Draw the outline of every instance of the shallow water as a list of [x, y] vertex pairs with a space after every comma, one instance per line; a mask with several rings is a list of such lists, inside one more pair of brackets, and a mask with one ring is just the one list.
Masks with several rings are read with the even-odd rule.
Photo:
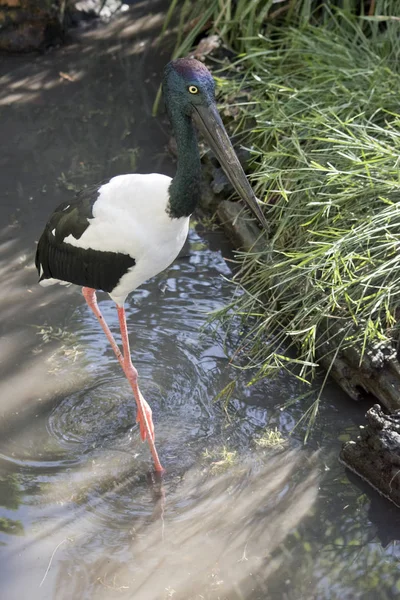
[[[0, 580], [3, 600], [35, 599], [201, 599], [220, 600], [396, 598], [400, 591], [399, 512], [355, 478], [350, 480], [337, 458], [342, 441], [355, 435], [367, 407], [350, 402], [332, 383], [326, 389], [317, 426], [307, 446], [302, 445], [304, 430], [299, 428], [289, 437], [305, 406], [299, 403], [281, 408], [301, 390], [287, 375], [249, 387], [250, 372], [234, 370], [228, 358], [235, 345], [234, 335], [226, 341], [223, 330], [206, 327], [207, 314], [229, 301], [234, 290], [229, 282], [228, 247], [220, 233], [191, 230], [189, 245], [171, 268], [139, 289], [128, 301], [127, 312], [134, 364], [139, 370], [142, 390], [153, 409], [158, 449], [167, 473], [161, 482], [153, 477], [147, 444], [140, 443], [133, 397], [110, 348], [77, 289], [40, 289], [32, 265], [34, 244], [52, 207], [72, 196], [74, 188], [126, 170], [174, 172], [164, 151], [168, 133], [164, 119], [151, 119], [150, 110], [162, 66], [169, 56], [151, 43], [163, 17], [163, 4], [137, 2], [128, 14], [102, 27], [78, 36], [72, 44], [43, 56], [10, 57], [0, 63], [0, 117], [6, 145], [0, 151], [2, 232], [0, 250], [1, 294], [0, 387]], [[285, 441], [282, 448], [261, 448], [254, 441], [266, 427], [279, 429]], [[115, 332], [118, 321], [113, 303], [101, 293], [100, 307]], [[239, 382], [226, 408], [214, 397], [239, 374]], [[58, 74], [69, 73], [73, 82]]]

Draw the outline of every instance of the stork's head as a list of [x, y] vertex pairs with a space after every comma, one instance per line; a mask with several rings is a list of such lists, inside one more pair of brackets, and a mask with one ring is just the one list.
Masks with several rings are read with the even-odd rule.
[[215, 102], [214, 92], [215, 88], [215, 84], [211, 74], [204, 64], [194, 59], [186, 58], [182, 58], [170, 62], [166, 67], [164, 73], [163, 90], [166, 107], [169, 113], [172, 109], [179, 109], [181, 113], [191, 117], [194, 107], [203, 106], [208, 106]]
[[215, 86], [213, 78], [211, 74], [204, 64], [194, 59], [184, 58], [172, 61], [164, 68], [163, 91], [166, 108], [170, 118], [176, 128], [192, 119], [205, 138], [217, 157], [226, 174], [236, 191], [249, 206], [263, 226], [267, 229], [268, 225], [234, 150], [216, 107], [214, 94]]

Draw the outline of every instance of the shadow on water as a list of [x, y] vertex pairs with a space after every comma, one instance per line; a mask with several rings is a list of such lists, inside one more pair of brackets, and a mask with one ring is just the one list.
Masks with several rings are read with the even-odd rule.
[[[302, 405], [279, 408], [300, 391], [297, 383], [285, 376], [248, 387], [249, 375], [245, 370], [226, 409], [213, 399], [236, 375], [227, 358], [234, 342], [224, 340], [223, 332], [205, 327], [207, 313], [227, 303], [233, 292], [220, 248], [227, 248], [219, 232], [201, 236], [192, 228], [188, 250], [170, 269], [139, 289], [129, 300], [127, 311], [134, 361], [139, 370], [144, 394], [152, 406], [159, 450], [168, 472], [160, 483], [149, 474], [149, 449], [139, 441], [134, 401], [113, 355], [76, 288], [44, 289], [37, 286], [33, 260], [35, 244], [48, 215], [57, 204], [72, 197], [75, 190], [121, 172], [132, 171], [173, 173], [174, 168], [165, 152], [168, 128], [163, 117], [152, 120], [149, 111], [170, 51], [154, 44], [165, 15], [166, 2], [139, 2], [105, 26], [77, 34], [68, 46], [40, 56], [9, 57], [0, 61], [0, 116], [5, 143], [0, 149], [1, 200], [0, 267], [2, 285], [0, 335], [0, 582], [4, 599], [114, 599], [156, 600], [169, 598], [222, 600], [395, 598], [400, 588], [398, 535], [400, 526], [394, 510], [355, 480], [350, 481], [336, 458], [342, 441], [354, 435], [367, 407], [350, 403], [332, 383], [326, 390], [318, 424], [307, 447], [302, 446], [301, 428], [288, 438], [302, 412]], [[284, 447], [261, 447], [254, 442], [267, 426], [282, 432]], [[114, 305], [105, 295], [100, 295], [104, 315], [115, 331], [117, 323]]]

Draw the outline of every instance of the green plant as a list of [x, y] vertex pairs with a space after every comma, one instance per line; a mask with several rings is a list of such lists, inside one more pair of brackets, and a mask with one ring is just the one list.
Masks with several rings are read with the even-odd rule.
[[[246, 41], [246, 52], [228, 71], [230, 76], [222, 83], [223, 98], [233, 98], [245, 90], [250, 100], [239, 106], [236, 131], [251, 154], [250, 172], [257, 194], [265, 203], [267, 217], [272, 227], [264, 251], [241, 253], [241, 266], [234, 279], [243, 290], [218, 316], [230, 320], [232, 314], [241, 316], [246, 328], [241, 345], [257, 380], [284, 369], [293, 370], [298, 377], [308, 382], [315, 372], [322, 335], [334, 320], [339, 323], [329, 359], [334, 360], [337, 349], [356, 344], [363, 352], [368, 345], [385, 340], [397, 342], [400, 286], [400, 117], [397, 98], [400, 87], [399, 56], [399, 23], [394, 23], [379, 35], [366, 36], [358, 21], [346, 20], [347, 28], [337, 19], [335, 29], [309, 25], [300, 28], [283, 28], [270, 37], [259, 36]], [[241, 126], [250, 118], [255, 125], [246, 131]], [[310, 414], [315, 418], [315, 406]]]

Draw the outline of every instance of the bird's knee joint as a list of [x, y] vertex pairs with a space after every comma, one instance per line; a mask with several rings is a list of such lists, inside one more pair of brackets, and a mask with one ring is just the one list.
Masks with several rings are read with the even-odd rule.
[[125, 362], [125, 370], [136, 382], [138, 378], [138, 373], [136, 369], [132, 364], [130, 361], [129, 362]]

